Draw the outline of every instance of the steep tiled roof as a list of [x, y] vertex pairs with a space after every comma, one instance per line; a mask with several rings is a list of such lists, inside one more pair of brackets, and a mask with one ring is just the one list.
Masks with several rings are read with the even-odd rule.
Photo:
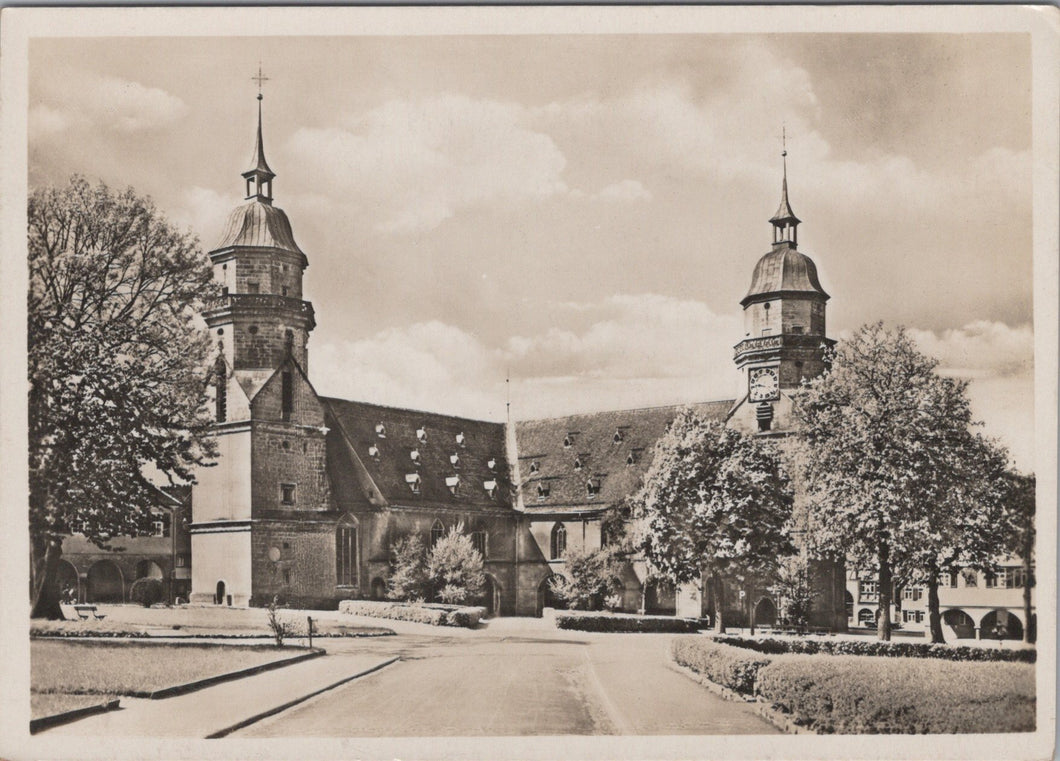
[[[611, 411], [515, 423], [523, 503], [527, 512], [567, 512], [599, 509], [619, 501], [636, 490], [650, 463], [656, 443], [682, 407], [689, 406], [705, 419], [723, 421], [734, 401], [725, 400], [698, 404]], [[588, 485], [592, 478], [600, 490], [590, 498]], [[547, 489], [547, 496], [539, 497], [539, 485]], [[575, 468], [576, 459], [582, 464], [580, 471]], [[537, 473], [531, 473], [532, 463], [537, 465]]]
[[230, 215], [216, 250], [237, 246], [277, 248], [305, 256], [294, 239], [290, 223], [285, 213], [277, 207], [256, 200], [233, 209]]
[[[337, 471], [350, 469], [332, 451], [340, 433], [352, 446], [373, 482], [390, 505], [488, 509], [512, 509], [508, 462], [505, 455], [505, 430], [503, 424], [472, 420], [438, 414], [329, 398], [323, 398], [329, 419], [328, 465], [333, 484], [337, 490], [351, 488], [349, 474]], [[459, 482], [453, 495], [447, 480], [459, 475]], [[418, 474], [418, 494], [410, 487], [409, 478]], [[492, 497], [485, 487], [487, 481], [496, 484]], [[417, 434], [421, 429], [425, 434], [425, 442]], [[385, 436], [380, 436], [377, 429], [381, 424]], [[415, 461], [411, 455], [414, 450], [418, 455]]]

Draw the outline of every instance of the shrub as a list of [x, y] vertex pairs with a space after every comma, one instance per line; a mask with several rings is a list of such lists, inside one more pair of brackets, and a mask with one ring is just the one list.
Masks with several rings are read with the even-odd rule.
[[482, 556], [475, 548], [470, 536], [463, 534], [463, 524], [457, 524], [433, 546], [427, 558], [427, 575], [431, 588], [436, 590], [437, 598], [446, 603], [461, 604], [477, 598], [481, 595], [485, 582]]
[[754, 656], [740, 649], [718, 642], [711, 638], [700, 636], [677, 638], [672, 645], [672, 653], [676, 662], [701, 674], [716, 683], [745, 695], [754, 695], [758, 673], [761, 669], [771, 663], [771, 659], [760, 656]]
[[961, 663], [895, 658], [789, 656], [763, 666], [757, 673], [756, 689], [760, 696], [791, 715], [794, 721], [824, 733], [967, 733], [1034, 731], [1035, 725], [1035, 691], [1034, 668], [1026, 664], [1004, 663]]
[[727, 644], [767, 654], [806, 654], [855, 655], [916, 658], [931, 658], [955, 661], [997, 661], [1031, 663], [1036, 663], [1036, 649], [1002, 649], [909, 642], [887, 642], [875, 640], [856, 640], [801, 638], [797, 639], [747, 638], [736, 636], [722, 636], [717, 639]]
[[269, 627], [273, 634], [275, 641], [277, 647], [282, 647], [285, 638], [294, 634], [294, 627], [291, 622], [283, 620], [278, 613], [280, 606], [278, 596], [275, 596], [267, 607], [267, 618]]
[[426, 564], [426, 552], [422, 541], [418, 535], [410, 535], [402, 538], [391, 545], [390, 558], [391, 571], [387, 583], [387, 598], [391, 600], [404, 600], [421, 599], [427, 596], [429, 591], [428, 586]]
[[130, 589], [130, 601], [141, 604], [145, 607], [149, 607], [163, 600], [163, 589], [161, 580], [154, 578], [142, 578], [135, 581]]
[[590, 551], [574, 549], [566, 553], [564, 575], [556, 575], [549, 581], [553, 594], [565, 601], [572, 610], [598, 610], [606, 599], [614, 596], [624, 588], [621, 576], [621, 565], [613, 549], [607, 547]]
[[555, 619], [556, 626], [560, 629], [594, 632], [671, 633], [689, 633], [697, 631], [700, 626], [699, 620], [677, 618], [666, 616], [640, 616], [617, 614], [594, 614], [567, 612], [557, 612]]
[[460, 626], [468, 628], [474, 628], [485, 613], [485, 608], [441, 605], [359, 600], [346, 600], [339, 603], [339, 612], [351, 615], [358, 615], [422, 623], [437, 626]]

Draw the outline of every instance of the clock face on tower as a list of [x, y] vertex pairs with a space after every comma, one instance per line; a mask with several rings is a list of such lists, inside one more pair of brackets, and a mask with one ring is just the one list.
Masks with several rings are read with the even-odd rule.
[[779, 398], [779, 383], [777, 369], [773, 367], [749, 369], [748, 379], [749, 383], [749, 401], [754, 402], [771, 401]]

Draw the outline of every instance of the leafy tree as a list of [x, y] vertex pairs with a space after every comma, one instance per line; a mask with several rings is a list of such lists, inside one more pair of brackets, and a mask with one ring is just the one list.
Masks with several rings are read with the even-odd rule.
[[429, 588], [426, 559], [426, 553], [423, 541], [418, 535], [409, 535], [401, 538], [391, 545], [390, 556], [391, 572], [387, 582], [387, 599], [410, 601], [429, 597]]
[[203, 381], [211, 352], [208, 336], [197, 316], [218, 294], [209, 263], [192, 235], [175, 231], [150, 202], [130, 189], [118, 193], [75, 176], [67, 187], [35, 189], [28, 203], [28, 240], [29, 502], [33, 579], [33, 617], [61, 618], [56, 579], [63, 537], [76, 529], [103, 549], [110, 537], [147, 533], [160, 496], [148, 476], [186, 484], [194, 481], [194, 467], [207, 464], [216, 453]]
[[634, 500], [637, 543], [659, 574], [679, 584], [708, 580], [712, 594], [717, 631], [724, 631], [724, 579], [738, 580], [752, 576], [767, 576], [778, 558], [792, 549], [785, 527], [792, 514], [792, 490], [777, 448], [766, 439], [744, 435], [715, 422], [704, 422], [690, 409], [680, 411], [665, 435], [658, 441], [652, 463]]
[[861, 328], [835, 349], [828, 371], [811, 381], [794, 399], [794, 415], [800, 426], [798, 466], [800, 479], [806, 486], [815, 541], [848, 557], [858, 568], [876, 568], [879, 587], [878, 637], [890, 639], [892, 592], [896, 577], [904, 583], [918, 578], [928, 585], [933, 634], [941, 638], [937, 591], [940, 573], [954, 564], [987, 566], [1000, 545], [997, 482], [1005, 460], [1004, 451], [971, 431], [972, 421], [964, 382], [936, 374], [937, 361], [920, 353], [903, 327], [891, 330], [878, 323]]
[[450, 529], [448, 533], [436, 542], [427, 558], [427, 577], [438, 598], [445, 603], [462, 604], [480, 597], [485, 584], [482, 556], [475, 548], [470, 537], [464, 534], [462, 523]]
[[1031, 623], [1032, 611], [1033, 564], [1035, 540], [1035, 510], [1036, 478], [1032, 475], [1026, 475], [1010, 472], [1006, 478], [1006, 487], [1004, 500], [1008, 533], [1006, 548], [1009, 552], [1020, 557], [1023, 568], [1023, 582], [1024, 642], [1034, 642]]
[[576, 610], [599, 610], [607, 599], [621, 592], [624, 586], [621, 576], [622, 565], [614, 548], [606, 547], [594, 550], [575, 549], [568, 551], [565, 557], [565, 575], [555, 575], [550, 582], [553, 591], [558, 597], [566, 602], [569, 608]]

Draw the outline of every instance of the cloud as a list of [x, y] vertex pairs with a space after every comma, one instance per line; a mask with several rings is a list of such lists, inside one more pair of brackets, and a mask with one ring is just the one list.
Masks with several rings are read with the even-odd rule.
[[241, 197], [233, 193], [220, 193], [212, 189], [193, 185], [182, 192], [177, 203], [167, 208], [167, 215], [178, 228], [190, 228], [200, 235], [201, 242], [208, 249], [216, 245], [219, 241], [227, 213], [242, 203]]
[[1028, 324], [1013, 327], [1001, 322], [979, 320], [958, 328], [938, 332], [925, 330], [911, 329], [910, 334], [923, 352], [938, 359], [940, 363], [940, 372], [963, 377], [988, 377], [1029, 375], [1033, 372], [1034, 360], [1034, 337], [1032, 327]]
[[649, 201], [653, 196], [638, 180], [626, 179], [603, 188], [597, 195], [597, 198], [621, 202]]
[[46, 134], [55, 134], [75, 128], [85, 129], [98, 129], [125, 134], [131, 134], [162, 128], [174, 123], [184, 117], [188, 109], [182, 99], [162, 89], [148, 86], [134, 80], [100, 75], [86, 71], [76, 71], [63, 78], [49, 82], [43, 88], [43, 100], [31, 109], [31, 128]]
[[526, 125], [526, 108], [516, 104], [449, 93], [414, 99], [393, 99], [363, 114], [345, 119], [341, 126], [298, 129], [286, 146], [310, 176], [322, 177], [330, 185], [329, 193], [359, 200], [359, 205], [374, 217], [376, 229], [393, 232], [415, 232], [430, 229], [464, 211], [485, 204], [516, 204], [567, 192], [562, 176], [567, 160], [549, 136]]

